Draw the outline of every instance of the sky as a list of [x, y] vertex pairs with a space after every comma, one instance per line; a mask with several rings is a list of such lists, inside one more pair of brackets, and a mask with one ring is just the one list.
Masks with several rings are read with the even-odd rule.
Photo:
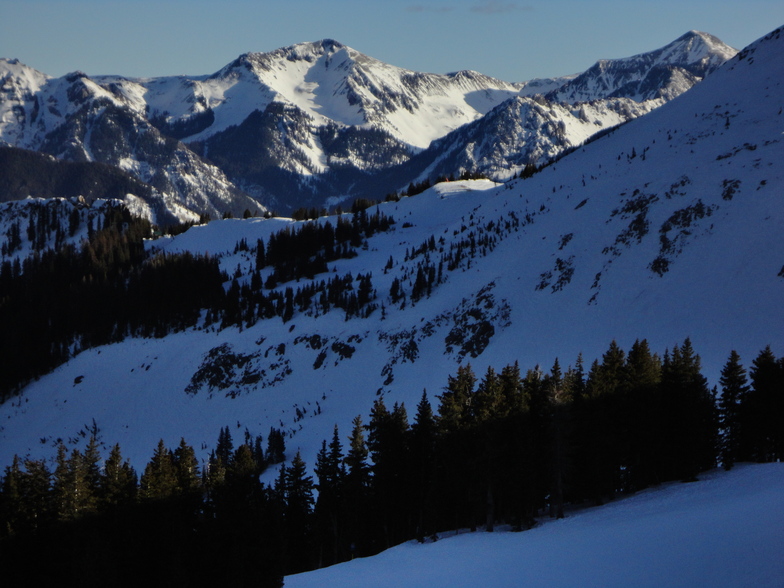
[[135, 77], [212, 74], [244, 52], [264, 52], [301, 42], [332, 38], [382, 61], [411, 70], [438, 73], [469, 69], [511, 82], [579, 73], [599, 59], [625, 57], [659, 48], [692, 29], [708, 32], [739, 49], [784, 24], [784, 3], [780, 0], [619, 0], [336, 0], [227, 0], [220, 2], [201, 0], [0, 0], [0, 22], [5, 23], [0, 38], [0, 57], [13, 58], [54, 77], [79, 69], [90, 75], [113, 74]]

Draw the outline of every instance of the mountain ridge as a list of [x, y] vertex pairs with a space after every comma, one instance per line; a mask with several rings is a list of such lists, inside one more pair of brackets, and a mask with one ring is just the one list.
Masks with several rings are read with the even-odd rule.
[[[466, 125], [477, 123], [505, 102], [549, 90], [547, 102], [564, 101], [568, 87], [573, 99], [608, 100], [600, 109], [620, 108], [620, 116], [611, 116], [612, 124], [655, 107], [692, 85], [734, 51], [717, 41], [708, 51], [705, 33], [690, 33], [656, 51], [623, 60], [605, 61], [601, 73], [516, 83], [506, 82], [467, 70], [446, 74], [418, 73], [384, 63], [331, 39], [288, 46], [271, 52], [243, 54], [211, 75], [153, 78], [89, 77], [79, 71], [54, 79], [11, 60], [0, 61], [0, 140], [10, 145], [44, 151], [70, 160], [96, 160], [123, 168], [158, 190], [170, 201], [192, 211], [189, 220], [201, 214], [262, 213], [269, 208], [288, 213], [302, 206], [323, 207], [326, 202], [347, 203], [355, 197], [379, 198], [422, 178], [425, 168], [407, 162], [453, 132], [453, 144]], [[474, 165], [477, 155], [454, 160], [448, 176], [464, 172], [496, 174], [496, 180], [518, 173], [527, 150], [512, 150], [496, 149], [486, 165]], [[628, 100], [657, 95], [643, 108], [620, 104], [612, 95], [629, 76], [645, 81], [650, 93], [626, 92]], [[265, 135], [269, 140], [255, 146], [245, 165], [231, 165], [232, 154], [248, 149], [237, 138], [237, 129], [252, 123], [255, 135]], [[550, 144], [541, 152], [548, 157], [578, 143], [583, 131], [565, 143], [556, 135], [532, 136]], [[698, 39], [702, 41], [701, 57], [706, 63], [687, 72], [676, 63], [688, 63]], [[516, 141], [498, 134], [497, 145]], [[526, 163], [543, 163], [529, 152]], [[399, 184], [390, 186], [387, 177], [400, 177]], [[183, 216], [178, 208], [169, 212], [174, 216]], [[619, 72], [607, 72], [615, 63]]]
[[[182, 435], [195, 446], [211, 444], [217, 430], [227, 424], [263, 433], [272, 425], [285, 431], [288, 446], [310, 463], [336, 423], [345, 434], [353, 418], [379, 396], [414, 407], [424, 388], [436, 395], [456, 368], [469, 362], [477, 373], [519, 360], [524, 367], [550, 365], [557, 356], [565, 366], [580, 354], [598, 359], [613, 339], [624, 349], [643, 337], [659, 352], [690, 337], [712, 385], [730, 350], [737, 349], [746, 364], [767, 343], [782, 355], [784, 230], [779, 197], [784, 178], [778, 165], [784, 148], [780, 135], [784, 72], [779, 57], [783, 43], [780, 29], [739, 54], [695, 88], [650, 113], [577, 150], [528, 178], [497, 184], [488, 180], [444, 182], [414, 197], [378, 205], [378, 210], [395, 218], [394, 229], [372, 235], [352, 256], [329, 262], [327, 274], [268, 286], [261, 293], [292, 291], [334, 276], [371, 276], [376, 308], [364, 319], [310, 302], [292, 309], [289, 321], [273, 318], [226, 328], [189, 329], [160, 339], [135, 339], [84, 351], [58, 369], [27, 386], [19, 398], [0, 406], [2, 460], [8, 462], [12, 453], [40, 452], [58, 438], [81, 440], [79, 433], [93, 418], [107, 442], [120, 442], [133, 463], [142, 463], [159, 437], [172, 447]], [[280, 218], [214, 221], [171, 239], [148, 242], [148, 246], [168, 255], [209, 251], [240, 284], [251, 286], [255, 271], [266, 284], [273, 270], [257, 267], [253, 244], [287, 227], [293, 230], [306, 224]], [[436, 269], [443, 262], [443, 278], [433, 279], [430, 292], [414, 296], [418, 273]], [[221, 380], [213, 384], [195, 374], [228, 365]], [[395, 279], [406, 296], [392, 300]], [[325, 216], [314, 223], [338, 222]]]

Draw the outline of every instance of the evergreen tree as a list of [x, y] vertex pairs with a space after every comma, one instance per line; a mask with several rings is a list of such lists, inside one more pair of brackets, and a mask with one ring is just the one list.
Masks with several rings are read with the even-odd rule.
[[310, 543], [314, 499], [313, 495], [314, 485], [312, 478], [306, 474], [306, 466], [298, 450], [290, 467], [285, 467], [283, 476], [285, 503], [284, 515], [287, 543], [288, 569], [290, 573], [307, 570], [312, 563], [310, 557], [312, 547]]
[[423, 391], [411, 429], [410, 440], [411, 478], [415, 537], [421, 541], [427, 536], [434, 532], [434, 519], [432, 511], [436, 509], [434, 492], [436, 463], [435, 459], [437, 427], [431, 405], [427, 397], [427, 392]]
[[391, 412], [387, 410], [382, 398], [374, 402], [368, 427], [368, 446], [373, 464], [372, 470], [373, 474], [372, 483], [374, 501], [376, 505], [375, 511], [379, 518], [380, 530], [383, 534], [377, 539], [388, 548], [398, 542], [405, 534], [409, 524], [406, 507], [410, 492], [408, 469], [408, 431], [409, 427], [406, 409], [403, 404], [395, 404]]
[[586, 383], [586, 408], [587, 430], [582, 432], [581, 436], [585, 441], [583, 455], [584, 463], [583, 474], [587, 473], [587, 479], [583, 479], [581, 485], [586, 489], [587, 495], [594, 503], [599, 504], [611, 497], [621, 488], [621, 466], [624, 441], [620, 419], [626, 359], [625, 354], [615, 341], [612, 341], [601, 362], [595, 361], [589, 371]]
[[464, 366], [459, 366], [456, 376], [448, 376], [448, 382], [443, 394], [439, 396], [438, 420], [439, 428], [442, 433], [449, 433], [459, 430], [464, 422], [471, 419], [471, 406], [476, 382], [476, 378], [469, 363]]
[[0, 538], [7, 537], [12, 537], [23, 529], [22, 514], [22, 476], [21, 461], [18, 455], [14, 455], [11, 466], [6, 466], [2, 480], [2, 491], [0, 494]]
[[729, 358], [721, 372], [720, 383], [722, 391], [718, 406], [719, 422], [722, 431], [720, 455], [724, 469], [730, 470], [738, 459], [741, 447], [741, 404], [748, 397], [749, 389], [746, 371], [740, 363], [740, 357], [736, 351], [732, 350]]
[[346, 522], [346, 541], [349, 546], [350, 557], [367, 555], [372, 552], [368, 536], [369, 520], [371, 516], [369, 505], [370, 469], [367, 462], [368, 454], [361, 415], [352, 420], [352, 431], [349, 440], [348, 450], [344, 462], [347, 469], [345, 480], [345, 501], [351, 506]]
[[138, 478], [135, 471], [127, 460], [123, 461], [119, 444], [115, 444], [112, 449], [105, 463], [104, 472], [100, 484], [100, 501], [104, 510], [130, 506], [136, 500]]
[[19, 530], [23, 532], [35, 532], [47, 527], [57, 515], [53, 506], [51, 492], [51, 474], [44, 460], [24, 459], [24, 470], [19, 477], [18, 482], [19, 493], [20, 519]]
[[636, 340], [627, 356], [619, 417], [623, 440], [620, 457], [624, 469], [621, 479], [621, 488], [626, 491], [638, 490], [657, 482], [661, 477], [662, 466], [660, 462], [661, 433], [659, 429], [661, 418], [660, 382], [661, 378], [661, 362], [657, 355], [651, 353], [647, 340]]
[[569, 477], [572, 429], [571, 408], [572, 399], [571, 390], [565, 387], [559, 362], [557, 357], [545, 384], [548, 391], [552, 412], [549, 421], [550, 465], [551, 484], [550, 509], [550, 517], [563, 518], [564, 514], [563, 505], [566, 485]]
[[151, 460], [145, 468], [140, 481], [140, 498], [147, 500], [158, 500], [172, 498], [177, 491], [178, 486], [176, 472], [172, 452], [166, 448], [162, 438], [158, 444]]
[[174, 472], [176, 479], [177, 493], [183, 495], [191, 495], [199, 491], [201, 486], [201, 478], [199, 470], [199, 465], [193, 448], [187, 444], [184, 438], [182, 437], [179, 445], [173, 454], [173, 460]]
[[55, 460], [55, 468], [52, 478], [52, 495], [53, 507], [59, 520], [68, 520], [72, 515], [71, 503], [73, 499], [71, 490], [71, 473], [67, 450], [66, 446], [61, 441], [57, 447], [57, 454]]
[[718, 430], [715, 408], [715, 401], [707, 385], [706, 379], [700, 372], [700, 358], [694, 352], [688, 337], [681, 347], [675, 346], [670, 357], [665, 359], [662, 369], [662, 413], [666, 418], [664, 431], [668, 432], [663, 444], [663, 457], [667, 466], [667, 479], [695, 480], [698, 473], [714, 466], [717, 454]]
[[742, 410], [744, 416], [742, 429], [744, 437], [749, 439], [744, 443], [748, 448], [744, 453], [744, 457], [757, 461], [773, 461], [784, 458], [784, 376], [783, 363], [777, 361], [769, 345], [754, 359], [750, 370], [751, 388]]
[[322, 442], [322, 447], [318, 454], [315, 467], [315, 471], [318, 481], [317, 485], [318, 495], [314, 510], [317, 530], [317, 537], [321, 546], [319, 552], [319, 567], [336, 563], [344, 557], [342, 541], [342, 520], [345, 516], [343, 496], [343, 487], [346, 471], [343, 462], [344, 458], [337, 425], [335, 425], [332, 439], [328, 448], [326, 441]]
[[273, 427], [271, 427], [268, 437], [268, 442], [266, 454], [266, 459], [269, 464], [273, 464], [282, 463], [285, 458], [285, 439], [283, 433], [279, 430]]

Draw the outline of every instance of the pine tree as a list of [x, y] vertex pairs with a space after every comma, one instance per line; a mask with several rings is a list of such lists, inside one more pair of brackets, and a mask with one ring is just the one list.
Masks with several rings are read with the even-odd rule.
[[368, 454], [361, 415], [353, 419], [347, 454], [343, 462], [347, 468], [345, 480], [345, 499], [347, 504], [352, 505], [347, 517], [345, 538], [349, 546], [350, 557], [365, 555], [371, 553], [371, 548], [369, 544], [368, 531], [371, 515], [369, 508], [370, 468], [367, 462]]
[[436, 508], [434, 492], [436, 463], [435, 459], [437, 427], [431, 405], [427, 396], [427, 392], [423, 390], [422, 396], [417, 406], [417, 411], [411, 428], [410, 441], [410, 453], [412, 478], [411, 483], [413, 488], [412, 493], [415, 536], [421, 541], [435, 530], [433, 512]]
[[707, 385], [707, 381], [700, 371], [700, 358], [694, 352], [688, 337], [681, 347], [675, 346], [670, 357], [665, 359], [662, 369], [662, 413], [666, 419], [664, 429], [667, 433], [662, 449], [663, 457], [668, 467], [665, 471], [668, 479], [695, 480], [698, 473], [714, 466], [717, 452], [718, 430], [714, 399]]
[[217, 445], [215, 451], [216, 457], [220, 460], [224, 467], [228, 467], [231, 461], [233, 455], [234, 447], [232, 438], [228, 425], [220, 429]]
[[343, 486], [346, 472], [343, 462], [343, 454], [337, 425], [335, 425], [332, 439], [328, 448], [326, 441], [322, 442], [322, 447], [318, 454], [315, 467], [315, 471], [317, 478], [318, 498], [315, 505], [315, 514], [317, 530], [317, 535], [321, 548], [319, 555], [319, 567], [340, 562], [342, 520], [344, 516]]
[[52, 494], [53, 507], [59, 520], [67, 520], [72, 517], [71, 508], [72, 497], [71, 494], [71, 474], [66, 446], [61, 441], [57, 447], [57, 454], [55, 460], [55, 469], [53, 473]]
[[724, 469], [730, 470], [738, 459], [741, 447], [741, 403], [746, 400], [749, 390], [746, 372], [740, 362], [740, 357], [736, 351], [732, 350], [730, 356], [721, 373], [720, 382], [722, 393], [718, 403], [719, 423], [722, 431], [720, 456]]
[[173, 460], [174, 472], [177, 483], [177, 493], [183, 495], [191, 495], [199, 491], [201, 485], [200, 478], [199, 465], [193, 448], [187, 444], [184, 438], [182, 437], [179, 445], [173, 454]]
[[657, 355], [651, 353], [647, 340], [636, 340], [627, 356], [619, 417], [622, 440], [620, 458], [624, 469], [621, 481], [622, 489], [628, 491], [639, 490], [659, 480], [662, 468], [660, 462], [661, 433], [658, 429], [661, 419], [661, 401], [660, 397], [661, 363]]
[[266, 454], [266, 458], [268, 463], [273, 465], [284, 461], [285, 457], [285, 439], [283, 433], [279, 430], [273, 427], [271, 427], [268, 437], [268, 442]]
[[476, 379], [469, 363], [458, 367], [457, 376], [448, 376], [448, 382], [443, 394], [439, 396], [438, 419], [439, 430], [445, 434], [459, 430], [471, 417], [471, 407]]
[[111, 509], [129, 506], [135, 502], [137, 491], [138, 478], [135, 471], [127, 460], [123, 461], [119, 444], [115, 444], [112, 449], [105, 463], [104, 471], [100, 485], [100, 503], [103, 509]]
[[147, 465], [141, 477], [140, 498], [147, 500], [158, 500], [171, 498], [177, 492], [177, 479], [172, 452], [166, 448], [162, 438], [158, 444], [151, 460]]
[[312, 546], [310, 542], [314, 501], [313, 493], [314, 485], [312, 478], [306, 474], [306, 466], [298, 450], [290, 467], [285, 467], [283, 476], [285, 501], [284, 518], [286, 524], [288, 569], [290, 573], [308, 569], [311, 564], [310, 558]]
[[769, 345], [755, 359], [750, 370], [751, 388], [747, 400], [743, 404], [742, 412], [744, 415], [742, 428], [744, 437], [750, 438], [744, 444], [750, 448], [745, 452], [751, 460], [759, 461], [773, 461], [784, 458], [784, 426], [781, 422], [784, 418], [784, 370], [781, 363], [777, 361]]
[[18, 485], [20, 498], [21, 523], [18, 530], [34, 532], [49, 525], [56, 515], [56, 511], [53, 507], [51, 492], [51, 474], [44, 460], [24, 459], [24, 465], [25, 471], [21, 472]]

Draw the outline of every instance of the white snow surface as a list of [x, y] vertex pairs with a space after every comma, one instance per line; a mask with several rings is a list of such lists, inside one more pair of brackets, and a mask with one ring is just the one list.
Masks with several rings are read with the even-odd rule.
[[[784, 356], [784, 215], [782, 211], [784, 144], [784, 43], [778, 30], [739, 55], [687, 93], [573, 153], [529, 179], [497, 184], [487, 181], [443, 183], [417, 196], [378, 206], [397, 221], [392, 231], [373, 236], [356, 258], [330, 263], [330, 275], [371, 273], [380, 308], [367, 319], [346, 319], [340, 310], [318, 316], [297, 311], [290, 323], [267, 319], [248, 329], [190, 330], [158, 339], [131, 339], [84, 352], [25, 388], [20, 396], [0, 406], [0, 467], [10, 463], [13, 455], [53, 455], [57, 439], [80, 446], [95, 423], [106, 450], [117, 441], [138, 470], [147, 463], [159, 438], [173, 448], [183, 436], [205, 459], [222, 426], [229, 425], [236, 440], [246, 429], [265, 436], [272, 425], [285, 431], [288, 458], [299, 451], [311, 467], [322, 440], [330, 437], [335, 423], [346, 437], [356, 414], [366, 415], [379, 394], [390, 404], [404, 401], [411, 412], [425, 388], [433, 402], [460, 363], [470, 362], [477, 375], [519, 360], [522, 369], [572, 364], [581, 351], [588, 362], [600, 357], [614, 338], [624, 350], [643, 337], [657, 353], [690, 337], [711, 385], [718, 384], [718, 374], [733, 348], [747, 367], [765, 345]], [[433, 236], [445, 249], [470, 235], [489, 235], [515, 217], [522, 222], [517, 230], [502, 230], [494, 250], [462, 262], [430, 296], [400, 309], [387, 296], [394, 277], [401, 278], [408, 293], [422, 255], [406, 261], [406, 254]], [[219, 255], [223, 269], [249, 279], [253, 256], [233, 248], [242, 237], [251, 245], [294, 221], [250, 219], [215, 221], [171, 239], [150, 242], [149, 247]], [[241, 373], [234, 374], [223, 390], [201, 386], [193, 396], [184, 392], [209, 351], [225, 344], [251, 359], [248, 365], [264, 376], [255, 384], [241, 384]], [[476, 358], [446, 344], [446, 337], [467, 317], [475, 309], [494, 330], [486, 348]], [[354, 355], [345, 358], [333, 349], [334, 342], [354, 346]], [[669, 264], [660, 276], [650, 268], [658, 258]], [[307, 342], [315, 334], [326, 343], [318, 350]], [[403, 344], [417, 351], [406, 357]], [[391, 256], [393, 270], [383, 271]]]
[[739, 587], [774, 588], [784, 583], [784, 560], [781, 556], [784, 539], [784, 465], [776, 463], [760, 465], [741, 464], [729, 472], [714, 471], [701, 477], [701, 481], [687, 484], [677, 483], [654, 488], [604, 506], [571, 513], [560, 521], [541, 520], [541, 525], [525, 532], [464, 532], [424, 544], [413, 541], [392, 548], [380, 554], [285, 578], [286, 588], [359, 588], [524, 587], [597, 587]]

